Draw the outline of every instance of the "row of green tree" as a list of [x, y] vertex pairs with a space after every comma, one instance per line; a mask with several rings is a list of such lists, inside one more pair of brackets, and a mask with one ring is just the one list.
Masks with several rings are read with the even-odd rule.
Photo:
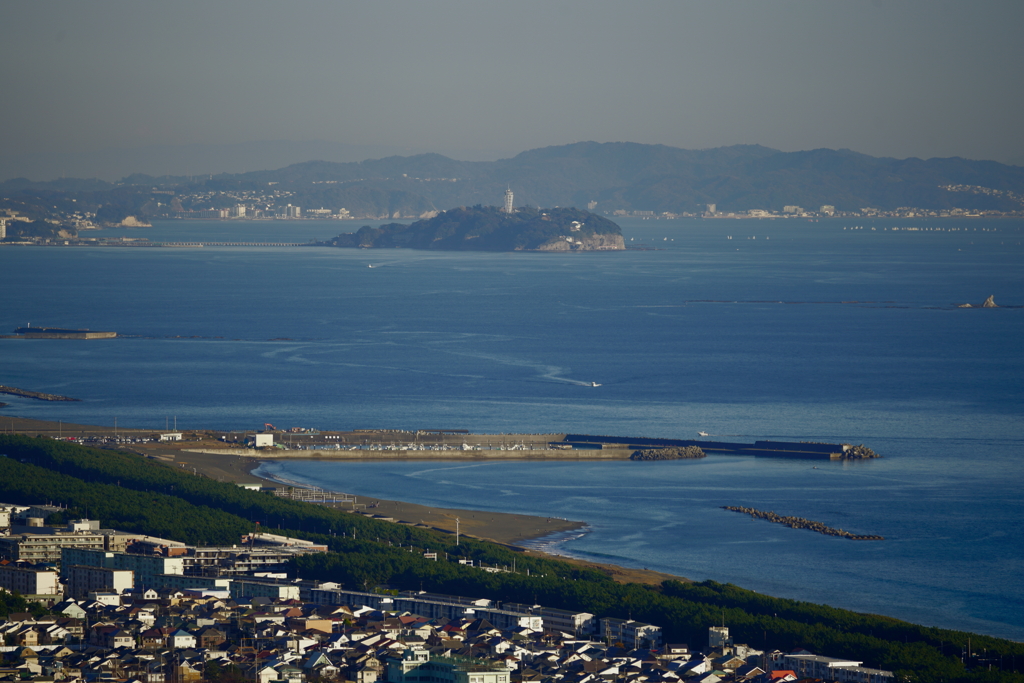
[[8, 592], [0, 588], [0, 618], [6, 618], [13, 613], [23, 613], [28, 612], [38, 617], [47, 614], [47, 609], [37, 602], [29, 602], [20, 594]]
[[[306, 578], [337, 582], [351, 589], [367, 589], [384, 584], [401, 589], [419, 589], [586, 611], [601, 616], [629, 618], [662, 626], [668, 641], [702, 643], [708, 626], [726, 621], [736, 638], [755, 647], [786, 650], [799, 647], [825, 655], [853, 658], [921, 682], [1003, 680], [1024, 683], [1024, 676], [1004, 670], [1024, 666], [1024, 645], [990, 637], [916, 625], [894, 619], [758, 594], [729, 584], [668, 581], [659, 586], [614, 583], [606, 574], [559, 561], [528, 556], [500, 545], [465, 538], [421, 528], [375, 520], [336, 509], [289, 500], [200, 477], [133, 454], [90, 448], [43, 438], [0, 436], [0, 486], [0, 501], [25, 504], [50, 501], [68, 506], [68, 515], [103, 519], [104, 525], [194, 543], [235, 543], [258, 522], [280, 533], [324, 543], [331, 552], [300, 557], [293, 561], [292, 574]], [[490, 572], [454, 562], [462, 558], [508, 571]], [[436, 561], [423, 557], [426, 551], [439, 553]]]

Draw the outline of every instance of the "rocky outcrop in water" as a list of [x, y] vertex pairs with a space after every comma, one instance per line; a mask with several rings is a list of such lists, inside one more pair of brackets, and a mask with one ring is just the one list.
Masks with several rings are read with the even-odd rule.
[[779, 515], [771, 511], [763, 511], [752, 508], [736, 506], [722, 506], [723, 509], [749, 514], [756, 519], [762, 519], [774, 523], [786, 525], [792, 528], [809, 530], [826, 535], [841, 537], [853, 540], [884, 540], [884, 536], [876, 535], [858, 535], [843, 530], [830, 527], [822, 523], [798, 517]]
[[859, 459], [863, 459], [880, 458], [881, 456], [863, 444], [855, 446], [844, 444], [844, 450], [840, 458], [846, 460]]
[[535, 248], [539, 251], [583, 251], [606, 250], [621, 250], [625, 248], [624, 241], [622, 235], [602, 234], [594, 234], [589, 236], [577, 237], [569, 236], [553, 238]]
[[140, 220], [135, 216], [129, 215], [120, 222], [119, 227], [152, 227], [152, 224], [144, 220]]
[[[994, 308], [999, 307], [994, 301], [994, 295], [990, 295], [979, 307], [985, 308]], [[960, 308], [973, 308], [978, 307], [973, 305], [969, 303], [965, 303], [958, 306]]]
[[672, 447], [656, 449], [647, 449], [635, 451], [630, 457], [631, 460], [640, 461], [672, 460], [681, 459], [698, 459], [706, 457], [705, 453], [699, 446], [688, 446], [684, 447]]

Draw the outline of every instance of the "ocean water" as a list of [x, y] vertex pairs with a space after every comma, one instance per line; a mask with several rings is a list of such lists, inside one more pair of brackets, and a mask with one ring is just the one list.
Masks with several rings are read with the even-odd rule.
[[[698, 430], [737, 440], [764, 438], [864, 443], [886, 457], [870, 462], [832, 463], [715, 456], [692, 463], [297, 463], [270, 465], [274, 475], [361, 494], [469, 509], [523, 512], [585, 521], [590, 532], [557, 545], [557, 551], [702, 579], [730, 581], [757, 591], [1024, 640], [1024, 495], [1024, 344], [1024, 220], [645, 221], [631, 218], [622, 223], [628, 244], [650, 250], [587, 254], [485, 254], [295, 248], [83, 249], [0, 247], [0, 331], [26, 324], [113, 330], [124, 336], [110, 341], [0, 340], [0, 383], [81, 398], [79, 403], [52, 404], [5, 396], [4, 415], [160, 429], [173, 418], [179, 427], [259, 428], [264, 424], [329, 428], [460, 428], [489, 432], [575, 432], [693, 438]], [[329, 237], [363, 223], [277, 222], [169, 222], [120, 234], [172, 241], [220, 240], [293, 242]], [[886, 535], [884, 542], [853, 542], [773, 525], [721, 509], [720, 505], [746, 505], [816, 520], [854, 532]], [[957, 303], [979, 303], [992, 294], [1001, 309], [960, 309]]]

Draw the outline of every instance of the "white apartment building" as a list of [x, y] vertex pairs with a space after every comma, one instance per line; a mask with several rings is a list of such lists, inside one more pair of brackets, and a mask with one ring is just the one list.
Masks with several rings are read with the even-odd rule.
[[627, 620], [616, 618], [606, 617], [599, 620], [600, 628], [600, 637], [613, 642], [621, 642], [626, 648], [635, 648], [639, 647], [658, 648], [662, 643], [662, 631], [660, 627], [631, 620]]
[[861, 661], [832, 658], [808, 653], [778, 654], [773, 657], [770, 665], [772, 670], [791, 670], [800, 678], [815, 678], [838, 681], [842, 683], [893, 683], [893, 672], [863, 667]]
[[544, 629], [552, 629], [571, 634], [588, 635], [596, 634], [598, 627], [598, 622], [594, 615], [589, 613], [545, 607], [540, 605], [529, 605], [517, 603], [504, 603], [504, 608], [511, 611], [542, 616]]
[[98, 567], [110, 569], [131, 570], [135, 581], [133, 587], [142, 589], [152, 587], [159, 588], [163, 587], [158, 578], [160, 575], [169, 574], [180, 575], [184, 573], [184, 560], [180, 557], [169, 557], [142, 555], [74, 548], [68, 548], [61, 556], [62, 567], [75, 565], [86, 567]]
[[291, 600], [300, 600], [300, 588], [296, 585], [286, 584], [266, 583], [236, 579], [232, 579], [230, 585], [231, 598], [246, 597], [263, 597], [272, 599]]
[[88, 548], [102, 551], [106, 546], [107, 541], [105, 535], [94, 532], [75, 532], [60, 531], [53, 533], [23, 533], [0, 538], [0, 555], [12, 560], [21, 560], [33, 563], [56, 563], [61, 561], [62, 551], [66, 548]]
[[32, 600], [43, 597], [55, 598], [61, 595], [62, 591], [58, 579], [58, 573], [54, 571], [14, 565], [0, 566], [0, 587], [10, 592], [17, 592]]
[[86, 598], [91, 593], [114, 593], [119, 595], [133, 587], [134, 583], [134, 574], [131, 570], [113, 569], [102, 567], [72, 565], [63, 567], [62, 570], [66, 578], [68, 589], [68, 596], [77, 599]]

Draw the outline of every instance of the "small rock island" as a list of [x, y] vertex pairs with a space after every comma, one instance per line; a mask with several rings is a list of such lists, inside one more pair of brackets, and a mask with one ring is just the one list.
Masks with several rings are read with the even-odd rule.
[[316, 246], [332, 246], [348, 248], [403, 248], [458, 251], [540, 251], [547, 252], [624, 250], [625, 246], [620, 227], [616, 223], [590, 212], [572, 208], [540, 209], [525, 207], [512, 211], [478, 205], [449, 210], [411, 224], [391, 223], [376, 227], [364, 226], [354, 233], [346, 233], [327, 241], [312, 243]]
[[957, 307], [962, 308], [975, 308], [979, 307], [984, 308], [995, 308], [999, 307], [994, 301], [994, 295], [990, 295], [980, 306], [973, 305], [969, 303], [962, 304]]

